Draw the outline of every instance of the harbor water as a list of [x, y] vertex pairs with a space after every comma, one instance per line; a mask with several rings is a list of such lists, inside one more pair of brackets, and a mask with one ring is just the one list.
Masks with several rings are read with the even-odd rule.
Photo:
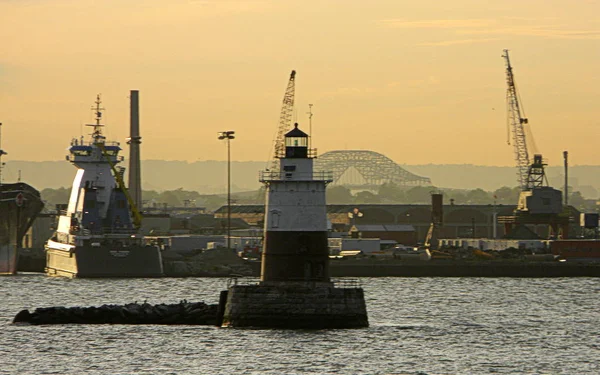
[[32, 273], [0, 278], [1, 303], [0, 308], [0, 374], [364, 374], [600, 374], [600, 278], [521, 279], [509, 278], [360, 278], [365, 291], [370, 328], [347, 330], [280, 330], [228, 329], [206, 326], [61, 325], [51, 326], [30, 326], [14, 325], [10, 322], [20, 310], [54, 306], [95, 306], [146, 301], [151, 304], [176, 303], [183, 299], [218, 304], [219, 292], [226, 287], [227, 280], [213, 278], [111, 279], [60, 279]]

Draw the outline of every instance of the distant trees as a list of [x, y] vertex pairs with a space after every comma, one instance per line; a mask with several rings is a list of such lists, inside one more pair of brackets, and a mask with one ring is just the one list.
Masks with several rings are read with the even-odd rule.
[[579, 191], [572, 192], [574, 193], [569, 194], [569, 197], [568, 204], [576, 208], [581, 209], [585, 208], [586, 202], [585, 198], [582, 195]]
[[496, 203], [501, 204], [514, 204], [518, 199], [520, 192], [521, 191], [519, 187], [514, 187], [512, 188], [504, 186], [494, 191], [493, 195], [495, 198]]
[[380, 186], [378, 191], [378, 195], [383, 202], [388, 203], [400, 202], [404, 202], [406, 199], [405, 189], [401, 188], [401, 187], [394, 183], [385, 183]]
[[355, 194], [354, 199], [354, 203], [372, 204], [377, 203], [381, 203], [381, 198], [380, 196], [369, 191], [362, 191]]
[[[155, 205], [159, 207], [165, 205], [173, 207], [179, 207], [183, 206], [187, 203], [191, 205], [195, 205], [201, 207], [207, 207], [209, 203], [214, 207], [218, 207], [226, 203], [226, 197], [215, 195], [201, 195], [195, 191], [190, 191], [181, 188], [174, 190], [159, 192], [151, 190], [146, 190], [142, 191], [142, 200], [145, 205], [151, 206]], [[45, 201], [47, 210], [53, 210], [56, 204], [65, 204], [69, 202], [70, 188], [61, 187], [57, 189], [46, 188], [41, 191], [42, 200]]]
[[[386, 183], [381, 185], [377, 191], [359, 191], [354, 193], [348, 188], [344, 186], [332, 186], [328, 188], [326, 194], [328, 204], [429, 204], [431, 200], [431, 193], [441, 191], [444, 195], [444, 204], [495, 204], [516, 205], [521, 190], [517, 187], [502, 187], [492, 192], [485, 191], [481, 189], [466, 190], [452, 189], [441, 189], [430, 186], [417, 186], [408, 188], [391, 183]], [[153, 206], [161, 207], [165, 205], [172, 207], [180, 207], [188, 204], [203, 207], [210, 211], [227, 204], [227, 198], [225, 194], [202, 195], [194, 191], [180, 189], [159, 192], [151, 190], [144, 190], [141, 197], [146, 206]], [[52, 189], [48, 188], [41, 191], [42, 198], [46, 203], [46, 209], [53, 210], [56, 204], [65, 204], [69, 202], [70, 188], [64, 188]], [[258, 191], [232, 194], [232, 204], [264, 204], [265, 194], [264, 186]], [[578, 190], [570, 193], [569, 204], [580, 210], [597, 211], [595, 201], [587, 200]]]
[[406, 203], [431, 203], [431, 193], [437, 190], [432, 186], [427, 187], [421, 186], [417, 186], [411, 188], [406, 191]]
[[467, 203], [474, 204], [487, 204], [492, 202], [491, 196], [489, 192], [484, 191], [483, 189], [478, 188], [467, 192], [466, 196], [467, 202]]
[[445, 192], [444, 200], [446, 203], [461, 204], [466, 204], [467, 202], [466, 192], [461, 190], [450, 190], [452, 191]]
[[326, 198], [328, 203], [333, 204], [344, 204], [350, 202], [352, 202], [354, 198], [351, 192], [347, 187], [341, 186], [333, 186], [326, 189]]
[[60, 187], [62, 188], [54, 189], [48, 188], [44, 189], [40, 192], [42, 200], [46, 202], [46, 209], [53, 210], [57, 204], [67, 204], [69, 201], [70, 192], [70, 188]]

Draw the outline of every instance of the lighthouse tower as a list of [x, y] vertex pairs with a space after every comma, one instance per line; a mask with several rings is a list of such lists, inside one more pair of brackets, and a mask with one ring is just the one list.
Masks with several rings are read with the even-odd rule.
[[300, 328], [356, 328], [369, 326], [363, 290], [356, 282], [346, 281], [341, 288], [330, 281], [325, 188], [332, 179], [332, 172], [313, 171], [314, 151], [308, 149], [308, 136], [295, 125], [294, 129], [285, 134], [285, 153], [279, 156], [280, 166], [278, 171], [264, 171], [260, 173], [260, 181], [266, 185], [265, 230], [260, 283], [254, 284], [232, 282], [226, 291], [221, 292], [219, 307], [220, 323], [225, 327]]
[[314, 151], [308, 149], [308, 135], [299, 129], [296, 123], [294, 129], [285, 134], [285, 155], [279, 155], [280, 167], [278, 172], [263, 171], [260, 176], [260, 181], [266, 185], [266, 199], [264, 244], [261, 269], [261, 281], [264, 285], [274, 282], [329, 282], [329, 263], [325, 189], [327, 184], [332, 181], [332, 174], [325, 172], [313, 172]]

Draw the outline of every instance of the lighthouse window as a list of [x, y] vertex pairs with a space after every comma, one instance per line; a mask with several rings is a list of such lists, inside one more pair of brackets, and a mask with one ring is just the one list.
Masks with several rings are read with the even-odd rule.
[[279, 226], [280, 216], [280, 212], [273, 210], [272, 212], [271, 210], [272, 216], [271, 220], [272, 220], [271, 224], [272, 228], [278, 228]]
[[289, 172], [295, 171], [296, 170], [296, 166], [294, 165], [287, 165], [289, 166], [284, 166], [284, 171]]
[[294, 137], [292, 138], [286, 138], [285, 142], [286, 146], [297, 147], [307, 147], [308, 143], [308, 141], [306, 137]]

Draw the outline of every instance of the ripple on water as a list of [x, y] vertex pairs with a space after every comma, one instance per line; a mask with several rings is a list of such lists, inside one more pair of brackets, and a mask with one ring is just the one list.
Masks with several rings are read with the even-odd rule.
[[555, 279], [402, 278], [366, 278], [362, 280], [366, 295], [371, 326], [367, 329], [302, 331], [244, 329], [240, 330], [189, 326], [77, 326], [17, 326], [9, 323], [20, 309], [53, 306], [95, 306], [147, 301], [151, 303], [175, 303], [182, 300], [218, 303], [219, 291], [226, 286], [226, 279], [188, 278], [184, 279], [80, 280], [55, 279], [36, 274], [26, 274], [2, 279], [3, 302], [0, 308], [2, 343], [0, 347], [0, 374], [158, 374], [238, 373], [255, 374], [480, 374], [600, 374], [600, 327], [597, 323], [600, 304], [597, 294], [600, 280], [589, 278]]

